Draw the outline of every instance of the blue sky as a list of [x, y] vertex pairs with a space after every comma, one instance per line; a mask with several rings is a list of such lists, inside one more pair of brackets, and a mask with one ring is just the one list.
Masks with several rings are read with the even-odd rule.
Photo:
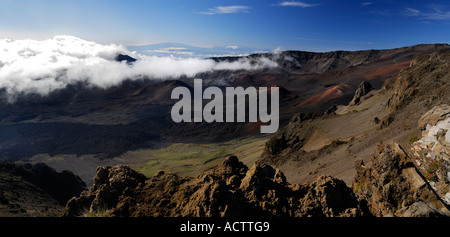
[[88, 40], [104, 43], [118, 43], [126, 45], [137, 45], [170, 42], [175, 42], [198, 46], [244, 46], [262, 49], [273, 49], [280, 47], [284, 50], [292, 49], [314, 51], [380, 49], [406, 46], [423, 43], [450, 43], [450, 1], [438, 0], [425, 1], [353, 0], [348, 1], [330, 0], [279, 1], [275, 0], [159, 0], [148, 1], [140, 0], [129, 1], [117, 0], [80, 0], [74, 1], [52, 0], [0, 0], [0, 38], [23, 38], [44, 39], [59, 35], [72, 35]]

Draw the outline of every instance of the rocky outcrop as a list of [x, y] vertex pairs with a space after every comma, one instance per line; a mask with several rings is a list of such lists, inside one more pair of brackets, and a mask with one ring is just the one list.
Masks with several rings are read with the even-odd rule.
[[68, 201], [65, 210], [65, 216], [69, 216], [80, 215], [82, 212], [87, 213], [101, 213], [114, 207], [119, 204], [119, 197], [123, 195], [127, 195], [131, 194], [138, 184], [142, 183], [147, 179], [144, 175], [124, 165], [121, 165], [112, 167], [108, 166], [98, 168], [96, 176], [94, 178], [94, 183], [91, 191], [85, 191], [81, 193], [80, 197], [75, 197]]
[[[429, 130], [430, 127], [427, 126], [435, 126], [439, 123], [445, 126], [448, 122], [449, 121], [445, 122], [449, 117], [450, 119], [450, 106], [446, 104], [441, 104], [443, 105], [436, 106], [434, 107], [423, 115], [422, 116], [418, 122], [419, 127], [424, 130]], [[441, 128], [446, 130], [449, 128]], [[441, 129], [439, 125], [439, 129]]]
[[412, 61], [409, 67], [401, 71], [393, 84], [393, 92], [392, 97], [388, 100], [388, 105], [393, 112], [401, 108], [418, 98], [427, 105], [433, 104], [433, 101], [440, 99], [446, 100], [444, 96], [447, 96], [449, 84], [448, 85], [450, 58], [450, 51], [446, 50], [438, 51], [431, 54], [418, 56]]
[[277, 131], [275, 134], [273, 134], [266, 144], [263, 153], [261, 157], [261, 162], [269, 161], [274, 164], [284, 162], [281, 158], [285, 158], [285, 154], [289, 154], [293, 151], [297, 151], [301, 149], [309, 137], [313, 134], [314, 130], [310, 129], [304, 127], [304, 122], [316, 118], [317, 115], [310, 113], [300, 113], [293, 116], [286, 127]]
[[361, 101], [362, 97], [366, 95], [373, 89], [372, 85], [368, 82], [367, 81], [363, 81], [359, 86], [355, 93], [355, 94], [352, 100], [349, 104], [350, 105], [358, 105]]
[[[321, 177], [313, 183], [302, 185], [292, 185], [287, 182], [282, 172], [267, 165], [255, 165], [250, 170], [234, 156], [228, 156], [220, 166], [200, 174], [196, 177], [180, 177], [172, 173], [161, 172], [148, 179], [144, 179], [137, 173], [124, 166], [99, 168], [92, 191], [82, 193], [80, 197], [72, 198], [67, 205], [62, 216], [78, 216], [88, 213], [101, 213], [106, 216], [141, 216], [164, 217], [241, 217], [256, 216], [269, 217], [273, 216], [286, 217], [317, 216], [360, 216], [368, 214], [352, 192], [343, 181], [328, 177]], [[132, 183], [126, 188], [112, 188], [112, 186], [123, 187], [117, 183]], [[107, 176], [103, 173], [108, 173], [108, 178], [100, 178]]]
[[376, 153], [372, 158], [372, 163], [371, 167], [366, 166], [360, 158], [357, 162], [356, 169], [357, 173], [353, 182], [353, 189], [360, 200], [365, 200], [371, 213], [376, 216], [382, 217], [391, 216], [419, 216], [423, 217], [432, 216], [450, 216], [450, 211], [447, 205], [442, 201], [429, 184], [418, 171], [414, 164], [409, 157], [398, 144], [390, 144], [384, 145], [380, 144]]
[[416, 137], [411, 139], [412, 145], [413, 159], [416, 165], [438, 194], [449, 206], [450, 204], [450, 106], [445, 104], [436, 106], [422, 116], [418, 124], [421, 129], [423, 129], [421, 138], [419, 139]]

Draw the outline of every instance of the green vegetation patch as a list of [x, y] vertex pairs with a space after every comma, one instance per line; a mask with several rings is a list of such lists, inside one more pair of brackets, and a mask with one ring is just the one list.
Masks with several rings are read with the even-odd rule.
[[174, 143], [158, 149], [144, 149], [128, 152], [118, 159], [127, 163], [133, 168], [141, 172], [146, 176], [151, 177], [159, 171], [173, 172], [183, 176], [193, 176], [202, 171], [218, 165], [228, 154], [236, 155], [246, 166], [251, 166], [259, 157], [263, 150], [268, 137], [265, 136], [250, 137], [240, 138], [220, 143], [210, 143], [206, 144], [190, 143]]
[[414, 136], [409, 139], [409, 144], [413, 144], [415, 142], [419, 140], [417, 136]]

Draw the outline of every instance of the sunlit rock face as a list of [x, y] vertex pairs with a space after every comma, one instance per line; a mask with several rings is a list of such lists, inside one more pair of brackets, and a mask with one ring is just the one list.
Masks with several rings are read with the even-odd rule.
[[415, 162], [425, 177], [443, 200], [448, 204], [450, 203], [450, 105], [439, 105], [429, 111], [422, 116], [419, 122], [419, 126], [423, 129], [421, 139], [413, 143], [412, 149]]

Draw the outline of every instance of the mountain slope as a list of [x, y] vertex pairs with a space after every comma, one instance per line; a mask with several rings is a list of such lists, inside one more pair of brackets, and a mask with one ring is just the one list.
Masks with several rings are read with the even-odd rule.
[[436, 105], [450, 103], [450, 90], [448, 65], [450, 61], [448, 50], [418, 57], [394, 79], [387, 80], [382, 88], [378, 90], [373, 90], [361, 98], [361, 102], [356, 105], [340, 105], [333, 113], [326, 115], [299, 114], [293, 117], [287, 126], [273, 135], [266, 145], [261, 161], [272, 164], [281, 169], [292, 182], [303, 182], [314, 179], [318, 175], [329, 175], [342, 179], [350, 186], [355, 173], [353, 167], [357, 158], [362, 158], [364, 162], [369, 162], [371, 154], [375, 151], [378, 143], [397, 142], [409, 152], [411, 146], [410, 139], [416, 136], [420, 137], [422, 127], [417, 125], [421, 116]]
[[68, 200], [74, 196], [78, 196], [82, 191], [86, 189], [86, 186], [82, 180], [69, 171], [58, 172], [44, 164], [31, 165], [27, 164], [22, 165], [0, 161], [0, 216], [7, 217], [35, 217], [58, 216], [61, 211]]

